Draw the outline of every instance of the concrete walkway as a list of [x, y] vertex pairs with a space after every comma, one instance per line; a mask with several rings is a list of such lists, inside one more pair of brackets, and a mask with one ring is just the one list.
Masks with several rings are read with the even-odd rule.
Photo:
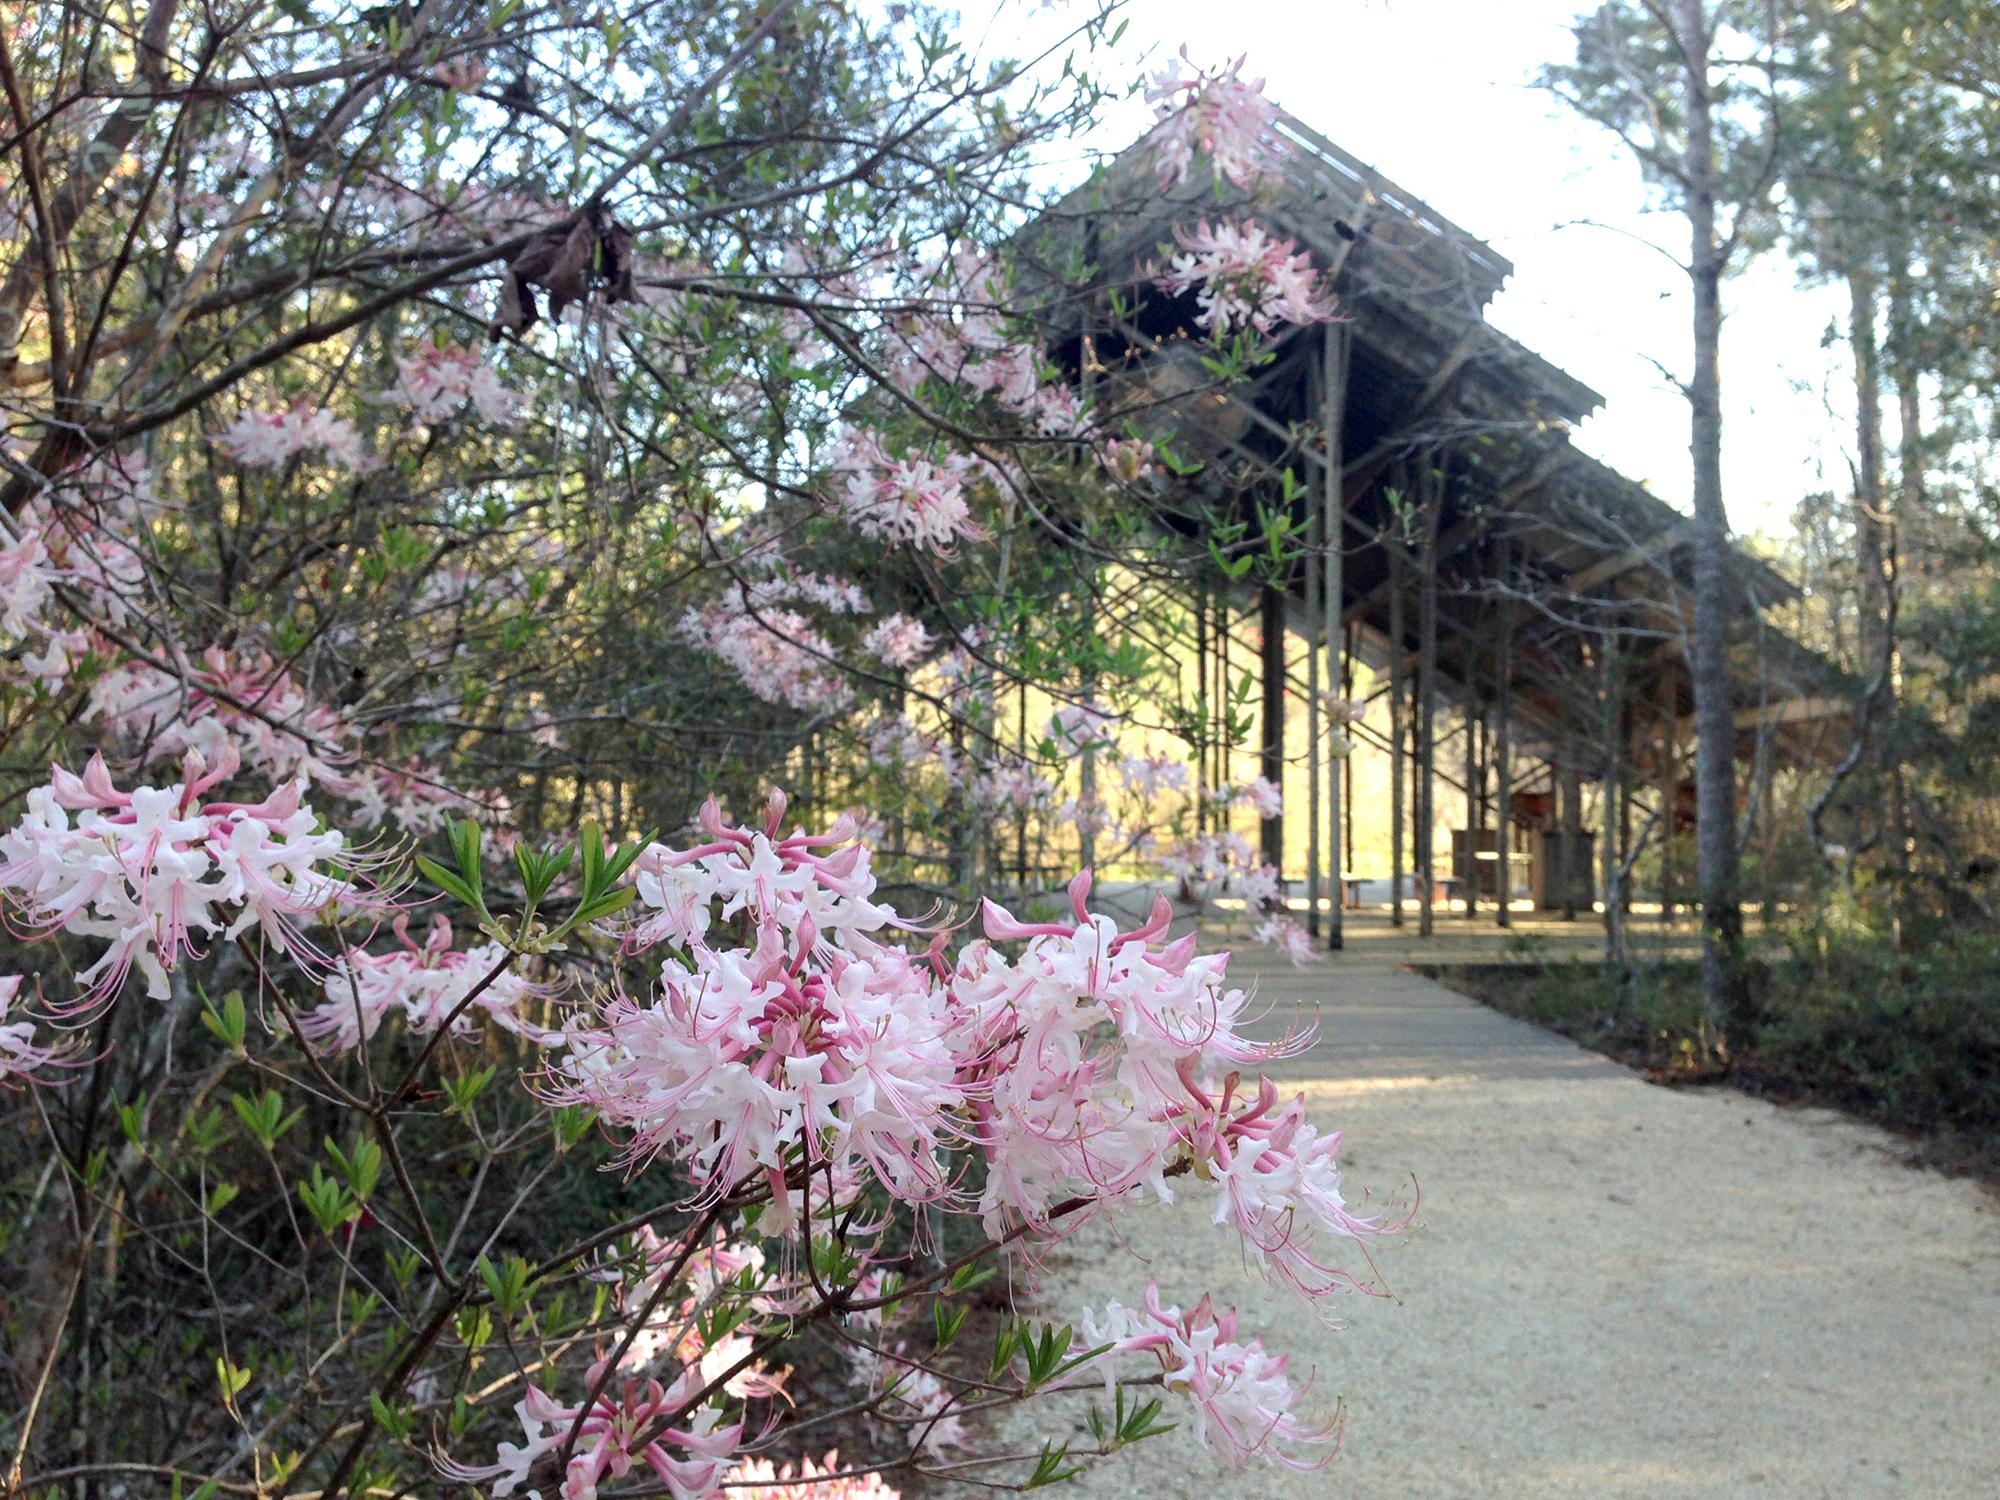
[[[1302, 1010], [1322, 1023], [1321, 1046], [1282, 1071], [1322, 1126], [1342, 1128], [1349, 1199], [1423, 1189], [1414, 1232], [1377, 1259], [1393, 1298], [1349, 1298], [1343, 1328], [1325, 1331], [1257, 1277], [1192, 1202], [1137, 1214], [1124, 1244], [1094, 1229], [1058, 1254], [1036, 1304], [1049, 1317], [1114, 1297], [1133, 1302], [1149, 1273], [1183, 1306], [1207, 1291], [1241, 1308], [1243, 1329], [1294, 1353], [1293, 1374], [1315, 1369], [1314, 1399], [1347, 1407], [1346, 1446], [1332, 1469], [1304, 1475], [1262, 1466], [1237, 1474], [1179, 1430], [1114, 1458], [1078, 1482], [1092, 1497], [1524, 1497], [2000, 1497], [2000, 1204], [1976, 1185], [1903, 1166], [1892, 1138], [1824, 1111], [1782, 1110], [1734, 1092], [1661, 1089], [1566, 1040], [1485, 1009], [1409, 972], [1339, 960], [1298, 972], [1246, 953], [1237, 961], [1282, 1018]], [[1075, 1409], [1042, 1402], [1009, 1427], [1010, 1439], [1066, 1432]]]

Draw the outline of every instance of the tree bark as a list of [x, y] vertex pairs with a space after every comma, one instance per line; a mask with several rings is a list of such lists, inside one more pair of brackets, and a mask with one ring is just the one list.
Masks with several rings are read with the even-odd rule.
[[1687, 116], [1685, 183], [1691, 242], [1689, 268], [1693, 297], [1693, 366], [1689, 387], [1694, 515], [1693, 687], [1697, 741], [1697, 853], [1702, 911], [1702, 968], [1704, 1007], [1734, 1051], [1746, 1041], [1753, 1018], [1741, 962], [1742, 934], [1736, 818], [1734, 710], [1727, 661], [1729, 530], [1722, 487], [1719, 351], [1721, 278], [1725, 256], [1716, 231], [1716, 160], [1708, 63], [1712, 45], [1706, 0], [1672, 0], [1675, 30], [1685, 65]]
[[1850, 271], [1847, 278], [1850, 299], [1850, 338], [1855, 364], [1857, 457], [1853, 503], [1856, 565], [1861, 589], [1858, 641], [1862, 672], [1871, 679], [1883, 655], [1888, 613], [1884, 539], [1886, 526], [1883, 463], [1880, 362], [1876, 330], [1877, 300], [1873, 273], [1864, 267]]

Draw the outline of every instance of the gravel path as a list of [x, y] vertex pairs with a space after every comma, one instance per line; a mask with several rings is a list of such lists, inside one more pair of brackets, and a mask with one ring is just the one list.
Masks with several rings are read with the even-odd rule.
[[[1823, 1110], [1783, 1110], [1735, 1092], [1661, 1089], [1564, 1039], [1490, 1011], [1406, 971], [1344, 963], [1301, 972], [1262, 968], [1243, 954], [1266, 999], [1319, 1013], [1322, 1044], [1282, 1071], [1321, 1125], [1342, 1128], [1349, 1199], [1422, 1183], [1421, 1214], [1406, 1241], [1378, 1257], [1393, 1299], [1349, 1298], [1341, 1329], [1323, 1330], [1254, 1275], [1193, 1204], [1137, 1214], [1122, 1247], [1094, 1228], [1055, 1259], [1037, 1304], [1053, 1317], [1111, 1297], [1134, 1302], [1148, 1272], [1183, 1306], [1207, 1290], [1242, 1309], [1242, 1331], [1294, 1352], [1293, 1372], [1317, 1371], [1313, 1397], [1347, 1405], [1346, 1446], [1333, 1469], [1306, 1475], [1261, 1466], [1238, 1475], [1179, 1430], [1108, 1461], [1080, 1483], [1092, 1497], [1481, 1497], [2000, 1497], [2000, 1203], [1974, 1184], [1903, 1166], [1892, 1138]], [[1074, 1410], [1044, 1402], [1025, 1411], [1009, 1437], [1061, 1432]]]

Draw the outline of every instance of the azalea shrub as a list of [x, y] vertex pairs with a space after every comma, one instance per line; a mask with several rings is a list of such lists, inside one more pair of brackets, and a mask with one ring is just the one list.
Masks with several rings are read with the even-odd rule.
[[[43, 1399], [61, 1426], [102, 1405], [134, 1436], [172, 1413], [171, 1454], [138, 1470], [206, 1486], [232, 1475], [324, 1493], [397, 1492], [424, 1471], [503, 1496], [543, 1483], [572, 1500], [603, 1494], [705, 1496], [754, 1480], [885, 1493], [884, 1470], [989, 1474], [975, 1443], [979, 1415], [1030, 1397], [1096, 1391], [1097, 1455], [1186, 1421], [1231, 1457], [1319, 1464], [1338, 1417], [1307, 1412], [1285, 1362], [1205, 1298], [1183, 1311], [1148, 1280], [1130, 1305], [1083, 1310], [1075, 1327], [1010, 1318], [970, 1366], [952, 1355], [973, 1292], [1095, 1219], [1190, 1195], [1263, 1273], [1323, 1317], [1333, 1294], [1366, 1286], [1341, 1261], [1384, 1225], [1347, 1208], [1330, 1136], [1254, 1069], [1308, 1045], [1306, 1034], [1254, 1035], [1252, 1001], [1190, 934], [1169, 941], [1169, 902], [1131, 931], [1089, 910], [1086, 872], [1061, 920], [1025, 922], [989, 900], [967, 935], [885, 905], [850, 818], [815, 833], [788, 827], [782, 793], [746, 828], [707, 804], [693, 845], [610, 846], [594, 827], [564, 849], [514, 848], [510, 902], [495, 901], [477, 824], [451, 824], [450, 856], [418, 867], [486, 940], [460, 948], [443, 916], [416, 942], [401, 874], [353, 857], [287, 786], [253, 805], [209, 797], [239, 767], [189, 752], [178, 783], [120, 790], [100, 758], [31, 792], [29, 814], [0, 840], [0, 881], [25, 921], [81, 938], [96, 956], [43, 1021], [10, 976], [0, 1078], [37, 1094], [107, 1077], [105, 1049], [163, 1045], [181, 1054], [164, 1092], [115, 1103], [116, 1134], [41, 1184], [66, 1202], [13, 1247], [32, 1283], [15, 1341], [52, 1371], [94, 1245], [118, 1246], [128, 1280], [183, 1275], [204, 1294], [165, 1327], [114, 1320], [148, 1383], [35, 1391], [20, 1441], [29, 1452]], [[859, 1469], [807, 1458], [780, 1474], [761, 1453], [834, 1414], [790, 1407], [781, 1357], [816, 1339], [835, 1346], [854, 1388], [839, 1409], [879, 1434], [888, 1456]], [[622, 1175], [631, 1210], [571, 1239], [554, 1231], [588, 1218], [565, 1180], [593, 1164]], [[250, 989], [213, 996], [188, 980], [188, 955], [221, 944], [242, 955]], [[1051, 1443], [1014, 1481], [1047, 1482], [1079, 1472], [1081, 1454]], [[29, 1490], [95, 1466], [18, 1475]]]
[[[1202, 781], [1202, 736], [1246, 737], [1239, 705], [1179, 702], [1190, 558], [1242, 577], [1302, 561], [1289, 520], [1217, 526], [1150, 400], [1044, 335], [1101, 294], [1100, 267], [1040, 255], [1036, 215], [1069, 180], [1051, 158], [1112, 96], [1092, 64], [1117, 60], [1115, 7], [1025, 8], [1023, 57], [976, 55], [928, 8], [643, 0], [615, 16], [526, 0], [206, 6], [156, 0], [122, 12], [38, 5], [0, 22], [0, 768], [0, 1112], [5, 1480], [27, 1494], [892, 1494], [908, 1473], [1045, 1484], [1176, 1422], [1235, 1458], [1311, 1466], [1329, 1455], [1339, 1417], [1200, 1289], [1136, 1281], [1128, 1301], [1043, 1322], [1028, 1294], [1048, 1250], [1085, 1224], [1184, 1196], [1315, 1315], [1362, 1286], [1380, 1217], [1349, 1212], [1327, 1135], [1258, 1071], [1310, 1040], [1269, 1021], [1161, 904], [1118, 920], [1092, 901], [1092, 865], [1242, 894], [1260, 938], [1313, 957], [1241, 823], [1277, 815], [1276, 785]], [[1336, 314], [1311, 258], [1255, 219], [1286, 149], [1260, 85], [1182, 57], [1139, 84], [1156, 116], [1140, 191], [1200, 201], [1171, 242], [1119, 272], [1185, 326], [1219, 385], [1267, 363], [1286, 333]], [[987, 1413], [1034, 1396], [1090, 1403], [1093, 1441], [1006, 1459], [980, 1448]]]

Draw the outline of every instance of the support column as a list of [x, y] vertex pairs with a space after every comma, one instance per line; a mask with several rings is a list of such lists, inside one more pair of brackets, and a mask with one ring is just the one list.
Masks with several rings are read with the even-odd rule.
[[1561, 837], [1562, 913], [1564, 921], [1574, 921], [1578, 913], [1577, 893], [1582, 880], [1588, 877], [1588, 860], [1578, 861], [1582, 835], [1580, 776], [1577, 763], [1577, 749], [1574, 742], [1565, 740], [1559, 751], [1561, 757], [1557, 769], [1561, 805]]
[[[1216, 690], [1215, 694], [1212, 786], [1219, 789], [1233, 779], [1234, 744], [1231, 729], [1234, 702], [1231, 675], [1232, 608], [1226, 584], [1218, 583], [1215, 596]], [[1228, 829], [1232, 821], [1229, 808], [1218, 805], [1216, 825], [1220, 831]]]
[[1759, 795], [1760, 821], [1760, 911], [1763, 927], [1768, 932], [1775, 928], [1778, 918], [1778, 892], [1776, 872], [1776, 832], [1777, 818], [1774, 800], [1776, 748], [1768, 746], [1760, 772], [1761, 780]]
[[[1620, 760], [1619, 779], [1620, 794], [1618, 802], [1620, 863], [1621, 872], [1626, 855], [1634, 848], [1632, 821], [1634, 767], [1631, 753], [1634, 731], [1634, 714], [1631, 696], [1623, 679], [1623, 663], [1620, 662], [1618, 732], [1617, 752]], [[1631, 877], [1621, 874], [1619, 895], [1622, 915], [1629, 916], [1632, 909]]]
[[1463, 883], [1464, 917], [1469, 921], [1477, 918], [1478, 859], [1480, 836], [1483, 831], [1483, 771], [1479, 750], [1480, 707], [1472, 685], [1477, 680], [1477, 664], [1468, 651], [1463, 719], [1464, 791], [1466, 806], [1462, 879]]
[[[1260, 591], [1261, 677], [1261, 722], [1260, 775], [1282, 790], [1284, 778], [1284, 738], [1286, 698], [1284, 593], [1275, 582], [1264, 584]], [[1261, 820], [1261, 848], [1264, 861], [1276, 869], [1282, 893], [1284, 850], [1284, 816], [1282, 808], [1277, 816]], [[1281, 894], [1277, 905], [1285, 905]]]
[[[1025, 893], [1028, 887], [1028, 819], [1026, 810], [1017, 811], [1015, 823], [1015, 857], [1017, 890]], [[1028, 687], [1024, 676], [1017, 684], [1017, 702], [1015, 748], [1017, 763], [1026, 765], [1027, 759]]]
[[[1661, 687], [1665, 700], [1661, 707], [1662, 719], [1661, 757], [1663, 770], [1660, 784], [1661, 813], [1658, 821], [1661, 877], [1660, 892], [1660, 922], [1665, 927], [1674, 921], [1678, 893], [1675, 877], [1675, 834], [1681, 766], [1671, 674], [1663, 669], [1661, 673]], [[1759, 803], [1759, 816], [1768, 816], [1768, 808]]]
[[1512, 543], [1503, 538], [1499, 545], [1500, 562], [1498, 571], [1502, 582], [1500, 634], [1497, 646], [1494, 691], [1496, 710], [1495, 762], [1497, 791], [1496, 827], [1500, 862], [1496, 924], [1503, 929], [1511, 928], [1512, 858], [1515, 826], [1513, 815], [1513, 772], [1511, 730], [1511, 684], [1513, 669], [1513, 610], [1511, 596]]
[[1603, 911], [1607, 961], [1620, 965], [1626, 960], [1624, 883], [1622, 873], [1625, 832], [1622, 810], [1625, 800], [1623, 747], [1619, 742], [1623, 722], [1618, 635], [1615, 625], [1608, 625], [1600, 639], [1601, 738], [1604, 842], [1602, 861]]
[[[1093, 871], [1096, 863], [1096, 821], [1099, 815], [1098, 798], [1097, 753], [1094, 742], [1085, 747], [1081, 755], [1079, 775], [1079, 834], [1080, 868]], [[1088, 647], [1094, 657], [1097, 613], [1096, 608], [1095, 579], [1092, 575], [1087, 584], [1091, 592], [1085, 618], [1088, 635]], [[1093, 668], [1087, 668], [1079, 681], [1080, 693], [1087, 705], [1095, 705], [1098, 679]]]
[[1210, 721], [1209, 680], [1209, 623], [1208, 592], [1206, 580], [1196, 582], [1193, 594], [1193, 607], [1195, 632], [1196, 706], [1193, 743], [1196, 834], [1207, 833], [1209, 816], [1208, 745]]
[[[1332, 322], [1323, 328], [1320, 385], [1320, 426], [1325, 445], [1325, 462], [1321, 465], [1322, 489], [1321, 529], [1325, 539], [1320, 603], [1324, 614], [1324, 649], [1330, 654], [1326, 675], [1329, 685], [1343, 680], [1338, 653], [1344, 637], [1344, 419], [1347, 402], [1349, 324]], [[1328, 847], [1333, 877], [1327, 936], [1327, 947], [1335, 952], [1344, 948], [1344, 912], [1341, 851], [1345, 847], [1343, 802], [1340, 769], [1337, 761], [1331, 764], [1327, 785]]]
[[[1353, 814], [1356, 807], [1352, 742], [1350, 737], [1350, 753], [1330, 766], [1330, 770], [1343, 780], [1343, 806], [1349, 811], [1344, 820], [1345, 848], [1341, 861], [1342, 872], [1356, 869], [1355, 851], [1356, 819]], [[1343, 632], [1340, 697], [1344, 700], [1353, 701], [1355, 697], [1354, 664], [1357, 657], [1356, 627], [1349, 626]]]
[[[1389, 656], [1390, 752], [1391, 756], [1390, 833], [1392, 864], [1392, 891], [1391, 924], [1398, 929], [1404, 925], [1405, 828], [1406, 732], [1405, 692], [1406, 688], [1405, 555], [1399, 531], [1401, 522], [1392, 516], [1386, 541], [1390, 648]], [[1407, 468], [1401, 469], [1397, 488], [1406, 505], [1409, 497]]]
[[1437, 541], [1444, 483], [1434, 466], [1442, 463], [1441, 454], [1429, 458], [1421, 481], [1425, 499], [1419, 567], [1419, 632], [1418, 701], [1419, 753], [1414, 861], [1419, 882], [1419, 934], [1427, 938], [1434, 934], [1434, 806], [1437, 626]]
[[[1315, 550], [1322, 544], [1319, 507], [1308, 501], [1304, 529], [1306, 545], [1303, 573], [1306, 628], [1306, 718], [1308, 789], [1308, 838], [1306, 884], [1308, 935], [1317, 939], [1320, 933], [1320, 904], [1322, 895], [1321, 824], [1322, 789], [1320, 780], [1322, 721], [1320, 650], [1316, 638], [1320, 628], [1321, 566]], [[1334, 903], [1340, 902], [1338, 850], [1334, 851]]]

